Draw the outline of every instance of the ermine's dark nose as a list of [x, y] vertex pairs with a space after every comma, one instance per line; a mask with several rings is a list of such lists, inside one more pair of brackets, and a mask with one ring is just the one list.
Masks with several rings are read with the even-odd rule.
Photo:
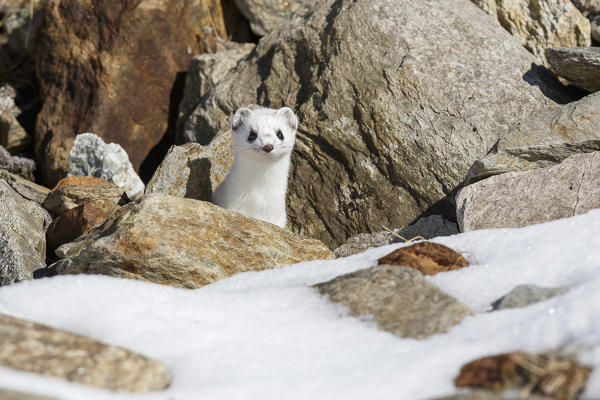
[[272, 144], [268, 144], [264, 146], [263, 147], [262, 149], [266, 152], [269, 153], [273, 150], [273, 146]]

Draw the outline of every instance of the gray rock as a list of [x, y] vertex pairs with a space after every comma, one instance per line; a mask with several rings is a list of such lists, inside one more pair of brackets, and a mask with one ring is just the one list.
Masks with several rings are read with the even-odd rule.
[[80, 273], [99, 274], [151, 281], [157, 283], [188, 288], [196, 288], [240, 272], [270, 269], [309, 260], [332, 258], [332, 254], [321, 242], [291, 233], [271, 224], [245, 217], [206, 202], [158, 194], [149, 194], [117, 211], [105, 222], [87, 235], [57, 249], [56, 254], [64, 259], [53, 266], [59, 274], [75, 274]]
[[31, 200], [41, 205], [47, 197], [50, 191], [49, 189], [24, 178], [18, 175], [12, 174], [7, 171], [0, 169], [0, 179], [6, 182], [10, 187], [27, 200]]
[[471, 0], [498, 21], [503, 27], [520, 41], [524, 47], [537, 56], [541, 63], [547, 65], [544, 50], [550, 47], [590, 46], [591, 42], [590, 31], [590, 23], [569, 0]]
[[492, 303], [492, 309], [496, 310], [525, 307], [531, 304], [545, 300], [568, 292], [568, 288], [564, 287], [552, 288], [548, 288], [535, 285], [519, 285], [506, 295]]
[[364, 233], [352, 237], [343, 245], [334, 250], [335, 257], [345, 257], [362, 252], [373, 247], [378, 247], [394, 243], [399, 243], [404, 241], [398, 236], [401, 236], [407, 240], [420, 236], [426, 239], [431, 239], [440, 236], [446, 236], [455, 234], [459, 232], [457, 223], [448, 220], [440, 215], [434, 215], [421, 218], [413, 224], [401, 229], [394, 229], [392, 233], [388, 231], [384, 231], [371, 234]]
[[434, 3], [417, 0], [378, 0], [359, 2], [348, 0], [329, 0], [319, 3], [306, 17], [295, 13], [291, 21], [262, 39], [254, 52], [205, 96], [186, 124], [185, 135], [200, 143], [207, 143], [230, 123], [230, 117], [237, 108], [257, 103], [269, 107], [290, 106], [297, 114], [300, 122], [292, 164], [288, 201], [288, 226], [298, 232], [320, 239], [333, 248], [343, 244], [347, 238], [362, 232], [380, 232], [383, 226], [405, 226], [453, 191], [464, 178], [469, 167], [482, 156], [517, 122], [552, 104], [543, 94], [564, 100], [561, 92], [548, 85], [538, 69], [530, 69], [536, 59], [501, 27], [490, 23], [488, 16], [467, 0], [441, 0]]
[[0, 389], [0, 400], [55, 400], [48, 397], [29, 394], [13, 391]]
[[123, 348], [106, 345], [91, 338], [59, 330], [43, 325], [0, 314], [0, 365], [6, 367], [45, 375], [111, 390], [131, 392], [142, 392], [165, 389], [170, 383], [171, 379], [163, 364]]
[[457, 208], [457, 219], [462, 232], [478, 229], [520, 227], [554, 220], [584, 213], [594, 208], [600, 208], [600, 152], [572, 156], [556, 166], [529, 171], [508, 173], [491, 177], [468, 186], [459, 191], [456, 198]]
[[574, 85], [590, 92], [595, 92], [600, 90], [600, 48], [596, 47], [557, 47], [546, 49], [546, 56], [552, 70], [558, 75], [568, 80]]
[[45, 230], [49, 221], [47, 214], [36, 202], [26, 200], [10, 187], [4, 180], [0, 180], [0, 286], [9, 284], [33, 278], [33, 272], [46, 267], [45, 262], [46, 251]]
[[34, 173], [36, 168], [36, 164], [34, 160], [27, 158], [19, 156], [14, 156], [2, 146], [0, 144], [0, 170], [5, 170], [10, 173], [16, 174], [26, 179], [33, 181], [34, 179]]
[[197, 200], [212, 201], [212, 194], [214, 190], [225, 178], [233, 163], [232, 141], [230, 132], [227, 131], [217, 136], [208, 146], [203, 146], [196, 143], [190, 143], [180, 146], [173, 146], [169, 151], [149, 182], [146, 189], [146, 193], [160, 193], [180, 197], [192, 198]]
[[379, 328], [399, 336], [420, 339], [444, 332], [472, 313], [467, 307], [428, 282], [419, 271], [398, 266], [381, 265], [340, 276], [328, 282], [315, 285], [321, 294], [326, 295], [333, 302], [340, 303], [348, 308], [351, 316], [374, 316]]
[[273, 30], [275, 26], [289, 19], [293, 12], [301, 8], [303, 2], [300, 0], [234, 0], [235, 3], [245, 17], [249, 20], [252, 31], [259, 36], [264, 36]]
[[489, 176], [514, 171], [523, 171], [556, 165], [571, 156], [600, 150], [600, 93], [595, 93], [575, 102], [561, 106], [554, 107], [545, 112], [540, 112], [525, 119], [499, 141], [494, 151], [474, 163], [469, 172], [465, 183], [471, 183]]
[[17, 119], [21, 112], [15, 103], [16, 92], [10, 85], [4, 85], [0, 87], [0, 146], [2, 146], [11, 153], [17, 153], [26, 150], [32, 143], [31, 137], [26, 132], [20, 124]]
[[107, 144], [99, 137], [92, 133], [85, 133], [76, 136], [72, 149], [69, 154], [69, 176], [92, 176], [105, 179], [124, 189], [130, 199], [134, 200], [143, 194], [145, 186], [135, 171], [125, 151], [120, 145], [113, 143]]
[[205, 95], [216, 86], [216, 84], [235, 68], [239, 61], [248, 55], [256, 46], [251, 43], [247, 43], [227, 50], [209, 54], [204, 54], [193, 58], [190, 64], [186, 77], [184, 92], [179, 108], [178, 117], [176, 127], [176, 143], [183, 143], [189, 142], [191, 138], [184, 137], [185, 129], [185, 125], [189, 117]]

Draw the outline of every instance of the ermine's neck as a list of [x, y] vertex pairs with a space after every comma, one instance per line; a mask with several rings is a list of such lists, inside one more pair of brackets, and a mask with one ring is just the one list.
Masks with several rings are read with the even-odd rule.
[[251, 188], [263, 188], [265, 192], [284, 192], [287, 187], [288, 176], [290, 164], [290, 156], [287, 155], [277, 159], [256, 159], [241, 157], [236, 157], [235, 161], [230, 173], [237, 184]]

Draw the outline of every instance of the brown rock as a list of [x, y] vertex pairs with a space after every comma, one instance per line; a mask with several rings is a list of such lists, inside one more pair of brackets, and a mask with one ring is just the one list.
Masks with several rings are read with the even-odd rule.
[[103, 200], [111, 202], [117, 205], [123, 204], [127, 199], [123, 189], [102, 179], [90, 177], [71, 177], [61, 180], [49, 194], [41, 206], [56, 216], [60, 216], [69, 210], [76, 207], [90, 202], [94, 200]]
[[402, 337], [423, 338], [446, 331], [471, 313], [468, 307], [442, 291], [436, 286], [426, 281], [422, 274], [412, 269], [389, 265], [381, 265], [337, 277], [329, 282], [321, 283], [315, 286], [321, 294], [327, 295], [331, 301], [342, 304], [348, 308], [352, 316], [374, 316], [380, 329], [387, 331]]
[[101, 200], [95, 200], [71, 209], [53, 220], [46, 233], [48, 252], [52, 252], [61, 245], [69, 242], [83, 234], [89, 231], [94, 227], [99, 225], [103, 222], [120, 207], [114, 202], [100, 199]]
[[379, 259], [379, 264], [401, 265], [407, 267], [416, 269], [427, 275], [434, 275], [438, 273], [462, 268], [469, 265], [468, 261], [460, 254], [450, 248], [440, 244], [431, 242], [421, 242], [409, 246], [400, 248]]
[[56, 250], [57, 255], [65, 259], [54, 265], [58, 274], [75, 274], [80, 273], [99, 274], [151, 281], [157, 283], [188, 288], [196, 288], [240, 272], [263, 270], [310, 260], [332, 258], [332, 254], [321, 242], [286, 231], [274, 225], [237, 214], [206, 202], [158, 194], [148, 194], [135, 202], [122, 207], [102, 225], [83, 237]]
[[0, 314], [0, 365], [7, 367], [46, 375], [112, 390], [131, 392], [140, 392], [165, 389], [170, 383], [171, 379], [164, 366], [160, 363], [123, 348], [106, 345], [91, 338], [59, 330], [43, 325]]
[[584, 387], [591, 370], [577, 363], [575, 357], [562, 355], [558, 351], [539, 355], [518, 352], [486, 357], [470, 362], [462, 367], [459, 376], [455, 378], [455, 385], [461, 387], [478, 387], [499, 391], [511, 388], [522, 388], [525, 395], [531, 392], [557, 399], [566, 400], [576, 399]]
[[[93, 131], [108, 143], [118, 143], [126, 150], [136, 170], [167, 132], [170, 108], [176, 107], [177, 98], [181, 95], [182, 71], [186, 71], [193, 54], [202, 54], [216, 35], [226, 37], [220, 0], [194, 0], [183, 2], [163, 0], [150, 0], [133, 2], [125, 0], [50, 0], [46, 10], [44, 25], [40, 33], [37, 66], [43, 107], [37, 119], [35, 147], [38, 160], [42, 167], [43, 180], [51, 186], [65, 175], [68, 169], [68, 154], [76, 134]], [[204, 32], [207, 27], [213, 28], [209, 38]]]

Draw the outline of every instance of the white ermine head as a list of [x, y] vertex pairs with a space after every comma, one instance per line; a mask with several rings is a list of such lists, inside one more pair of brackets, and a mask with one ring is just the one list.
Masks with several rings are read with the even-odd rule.
[[298, 121], [292, 110], [286, 106], [278, 110], [267, 108], [259, 108], [255, 109], [243, 108], [238, 109], [233, 117], [231, 126], [236, 158], [250, 158], [256, 160], [275, 160], [289, 155], [293, 149]]

